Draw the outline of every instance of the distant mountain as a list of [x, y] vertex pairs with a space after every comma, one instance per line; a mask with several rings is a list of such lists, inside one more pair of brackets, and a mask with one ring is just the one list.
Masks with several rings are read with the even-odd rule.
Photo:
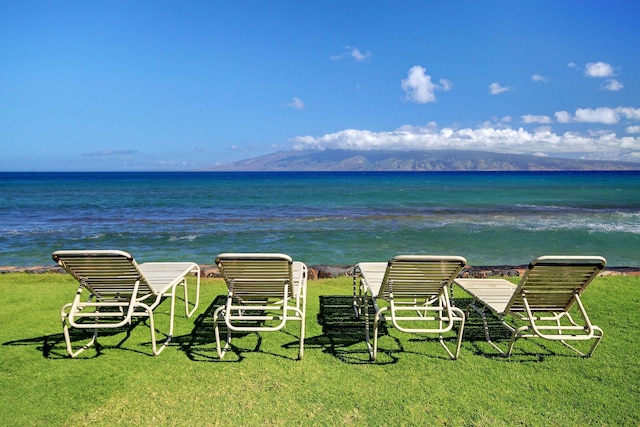
[[380, 150], [363, 151], [349, 150], [315, 150], [311, 151], [293, 151], [281, 152], [208, 168], [208, 170], [229, 171], [547, 171], [570, 170], [640, 170], [640, 163], [569, 159], [474, 151], [441, 150], [425, 151], [402, 151]]

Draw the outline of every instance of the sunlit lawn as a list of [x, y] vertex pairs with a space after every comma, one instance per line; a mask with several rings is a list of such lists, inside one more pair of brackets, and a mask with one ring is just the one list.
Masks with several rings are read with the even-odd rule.
[[[591, 359], [582, 359], [558, 343], [531, 340], [518, 342], [513, 357], [505, 359], [486, 343], [477, 317], [468, 320], [460, 358], [453, 362], [434, 339], [400, 333], [390, 327], [380, 341], [378, 361], [369, 363], [362, 326], [350, 315], [351, 278], [343, 278], [309, 282], [305, 358], [297, 362], [297, 322], [282, 332], [234, 337], [232, 351], [221, 361], [216, 358], [210, 315], [215, 300], [226, 293], [223, 281], [209, 278], [203, 282], [200, 309], [191, 319], [179, 312], [173, 342], [159, 357], [150, 356], [149, 329], [144, 322], [135, 326], [129, 336], [124, 332], [101, 335], [98, 349], [89, 349], [75, 360], [66, 357], [59, 316], [60, 307], [71, 299], [77, 286], [71, 276], [58, 274], [8, 274], [0, 276], [1, 325], [0, 332], [0, 424], [5, 425], [346, 425], [456, 425], [504, 426], [521, 425], [637, 425], [640, 418], [640, 358], [638, 350], [640, 318], [640, 276], [599, 277], [586, 292], [583, 299], [592, 321], [606, 332], [603, 340]], [[160, 331], [168, 323], [168, 304], [159, 306], [157, 319]], [[456, 302], [463, 307], [468, 301], [467, 296], [458, 289]]]

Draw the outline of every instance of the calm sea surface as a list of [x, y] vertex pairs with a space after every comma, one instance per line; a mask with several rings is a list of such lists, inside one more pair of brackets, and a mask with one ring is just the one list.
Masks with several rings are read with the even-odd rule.
[[218, 252], [283, 252], [309, 264], [352, 264], [362, 261], [383, 261], [397, 254], [448, 254], [465, 256], [470, 265], [524, 264], [541, 254], [594, 254], [606, 257], [610, 266], [640, 266], [640, 172], [448, 173], [225, 173], [0, 173], [0, 265], [52, 265], [50, 254], [57, 249], [121, 249], [131, 252], [139, 262], [185, 260], [211, 265]]

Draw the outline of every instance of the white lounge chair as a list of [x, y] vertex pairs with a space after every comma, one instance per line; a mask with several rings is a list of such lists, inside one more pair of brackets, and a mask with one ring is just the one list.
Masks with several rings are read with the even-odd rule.
[[[215, 310], [213, 317], [217, 351], [219, 358], [223, 358], [230, 345], [232, 332], [258, 332], [277, 331], [283, 329], [289, 320], [300, 321], [299, 351], [298, 359], [303, 359], [305, 324], [307, 276], [307, 266], [301, 262], [294, 262], [288, 255], [267, 253], [225, 253], [219, 255], [215, 261], [228, 287], [228, 293], [225, 305]], [[221, 346], [220, 333], [220, 322], [224, 322], [227, 329], [225, 347]]]
[[[130, 254], [116, 250], [65, 250], [53, 252], [52, 259], [80, 283], [73, 302], [62, 306], [61, 313], [64, 336], [68, 354], [73, 358], [95, 343], [100, 329], [113, 329], [130, 325], [133, 317], [145, 316], [149, 318], [153, 356], [160, 354], [172, 339], [174, 323], [176, 289], [179, 285], [184, 287], [185, 303], [185, 312], [188, 318], [196, 311], [199, 302], [200, 268], [195, 262], [153, 262], [138, 264]], [[171, 298], [170, 326], [166, 341], [158, 348], [156, 342], [153, 310], [161, 303], [165, 297]], [[95, 330], [92, 339], [78, 350], [73, 350], [68, 328], [89, 329]], [[193, 274], [197, 275], [195, 303], [192, 309], [189, 305], [186, 275]]]
[[[531, 262], [518, 285], [503, 279], [458, 279], [454, 281], [475, 299], [466, 311], [473, 309], [483, 317], [486, 340], [504, 356], [511, 355], [516, 338], [540, 338], [559, 341], [586, 358], [591, 355], [602, 338], [603, 332], [600, 328], [592, 324], [581, 301], [580, 297], [587, 287], [605, 266], [606, 262], [604, 258], [597, 256], [542, 256]], [[499, 348], [491, 339], [485, 312], [488, 309], [497, 315], [502, 323], [512, 333], [506, 352]], [[583, 341], [594, 340], [590, 349], [585, 353], [568, 344], [567, 341]], [[574, 304], [581, 319], [579, 324], [571, 315], [570, 311]]]
[[[387, 262], [361, 262], [354, 267], [354, 303], [358, 314], [365, 317], [365, 336], [371, 360], [376, 360], [379, 323], [385, 312], [389, 312], [392, 323], [399, 331], [411, 333], [427, 333], [438, 334], [440, 342], [452, 359], [458, 359], [464, 329], [465, 315], [462, 311], [451, 304], [449, 296], [449, 286], [467, 263], [464, 257], [455, 256], [400, 255]], [[448, 349], [443, 340], [443, 334], [452, 330], [455, 322], [460, 323], [456, 347], [454, 352]], [[374, 319], [373, 346], [370, 342], [368, 302], [372, 298], [375, 314]], [[378, 299], [386, 300], [390, 305], [378, 307]]]

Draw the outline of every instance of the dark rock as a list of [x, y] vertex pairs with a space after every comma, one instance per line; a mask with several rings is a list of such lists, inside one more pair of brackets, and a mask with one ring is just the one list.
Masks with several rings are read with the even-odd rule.
[[[309, 270], [316, 270], [318, 279], [327, 278], [334, 278], [342, 276], [349, 276], [353, 266], [346, 266], [324, 265], [314, 265], [309, 267]], [[311, 280], [311, 273], [309, 273], [309, 277]]]
[[220, 271], [219, 270], [217, 266], [213, 265], [201, 265], [200, 267], [200, 271], [201, 277], [212, 278], [217, 278], [221, 277]]

